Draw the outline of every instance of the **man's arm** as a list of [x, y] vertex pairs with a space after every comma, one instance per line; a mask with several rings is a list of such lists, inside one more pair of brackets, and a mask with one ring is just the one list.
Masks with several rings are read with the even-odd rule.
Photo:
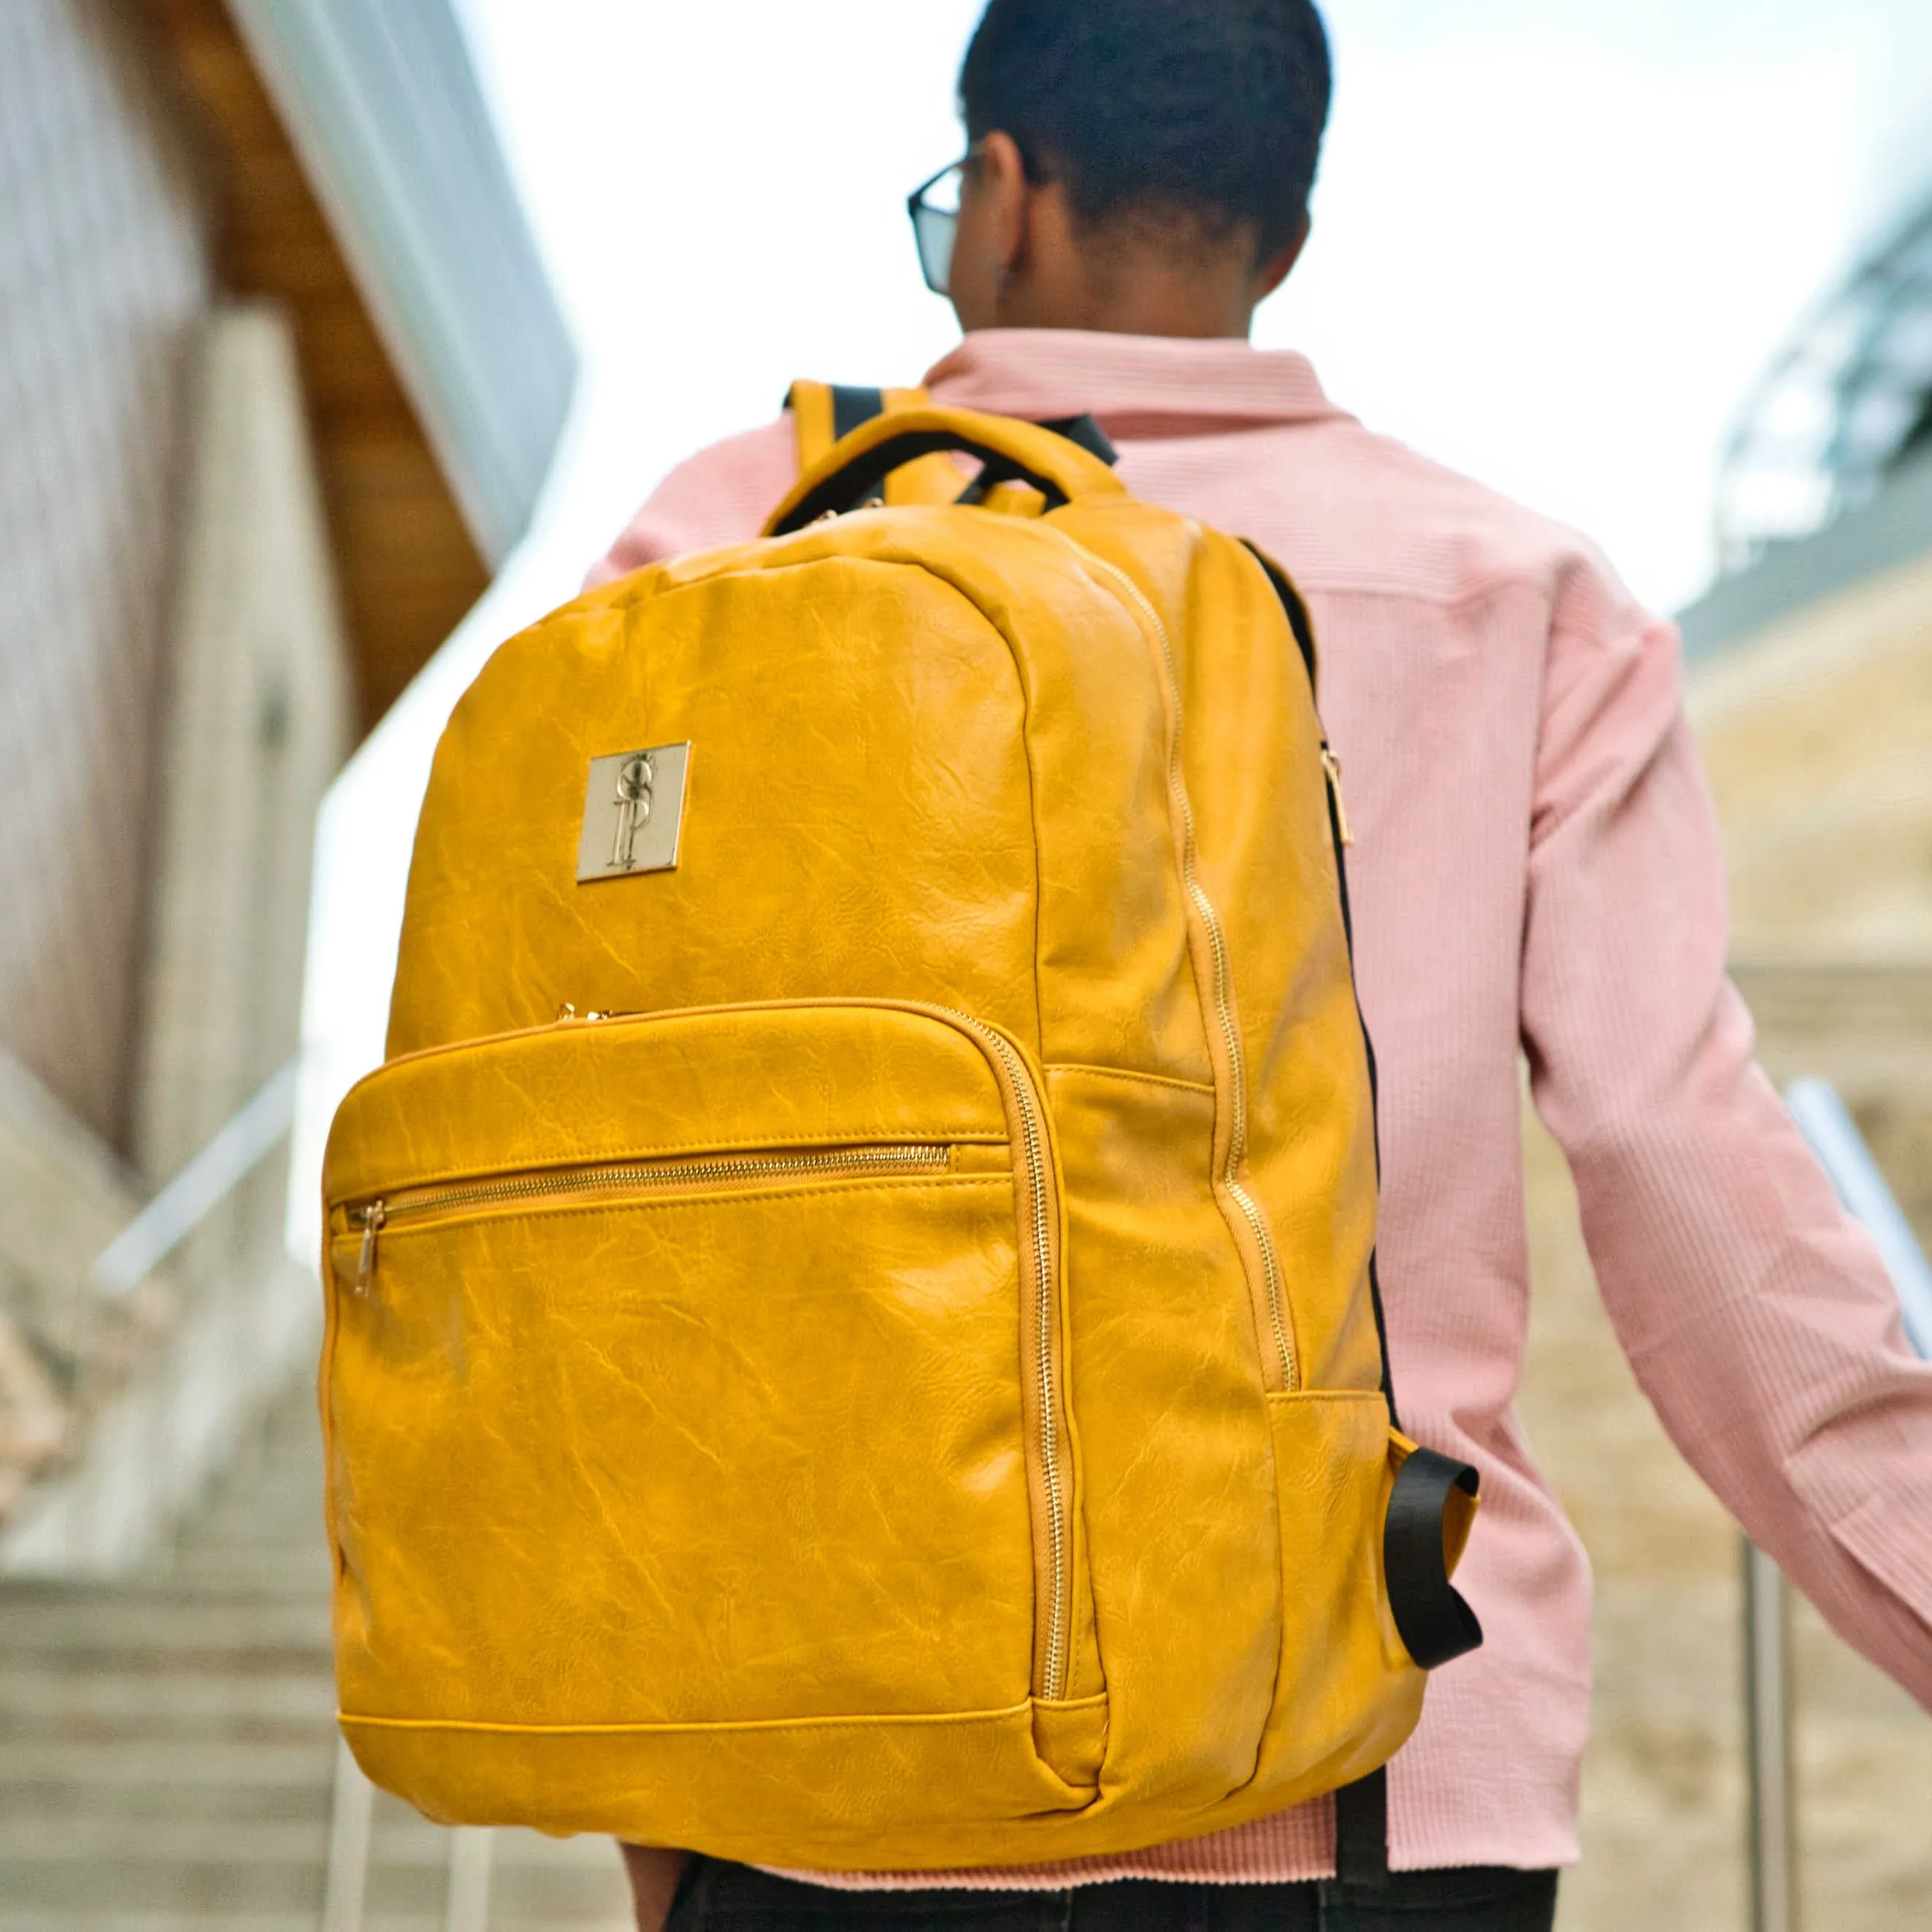
[[797, 478], [796, 441], [789, 416], [765, 426], [723, 440], [688, 460], [667, 476], [586, 578], [584, 588], [593, 588], [652, 562], [755, 537]]
[[620, 1843], [631, 1886], [639, 1932], [662, 1932], [689, 1856], [685, 1852]]
[[1910, 1354], [1889, 1282], [1873, 1244], [1846, 1215], [1772, 1085], [1754, 1063], [1750, 1018], [1724, 974], [1728, 934], [1719, 835], [1683, 710], [1676, 634], [1634, 608], [1605, 572], [1584, 561], [1570, 571], [1556, 597], [1544, 698], [1522, 969], [1522, 1021], [1537, 1108], [1565, 1150], [1579, 1190], [1586, 1238], [1610, 1316], [1639, 1379], [1676, 1444], [1730, 1510], [1851, 1643], [1932, 1708], [1932, 1369]]

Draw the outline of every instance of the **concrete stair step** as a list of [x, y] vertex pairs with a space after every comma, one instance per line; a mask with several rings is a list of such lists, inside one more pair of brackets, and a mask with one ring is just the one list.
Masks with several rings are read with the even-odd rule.
[[[137, 1900], [146, 1912], [259, 1916], [306, 1915], [312, 1932], [322, 1906], [326, 1834], [320, 1822], [308, 1829], [253, 1828], [202, 1847], [184, 1843], [175, 1857], [144, 1857], [138, 1848], [77, 1852], [72, 1856], [17, 1856], [10, 1846], [0, 1856], [8, 1911], [92, 1914], [126, 1910]], [[623, 1910], [624, 1881], [614, 1851], [605, 1850], [595, 1862], [524, 1863], [499, 1845], [490, 1888], [492, 1929], [526, 1920], [541, 1924], [608, 1918]], [[379, 1853], [369, 1870], [368, 1916], [440, 1917], [446, 1893], [447, 1844], [422, 1846], [407, 1860]]]
[[292, 1551], [286, 1558], [266, 1564], [256, 1554], [223, 1548], [178, 1555], [165, 1574], [167, 1581], [181, 1590], [201, 1589], [216, 1596], [258, 1594], [266, 1596], [284, 1595], [326, 1601], [332, 1582], [328, 1556], [318, 1538], [316, 1549]]
[[[311, 1817], [248, 1820], [24, 1817], [0, 1822], [0, 1868], [11, 1871], [29, 1864], [118, 1861], [170, 1864], [218, 1861], [225, 1857], [256, 1864], [308, 1861], [319, 1855], [314, 1832], [326, 1829], [326, 1804], [311, 1807]], [[550, 1839], [541, 1834], [506, 1831], [495, 1834], [494, 1867], [499, 1875], [532, 1870], [577, 1872], [602, 1865], [614, 1856], [601, 1838]], [[372, 1844], [372, 1868], [445, 1868], [450, 1855], [450, 1834], [391, 1801], [385, 1801]]]
[[0, 1868], [11, 1876], [40, 1865], [140, 1864], [161, 1867], [208, 1863], [292, 1864], [307, 1868], [326, 1855], [326, 1794], [307, 1807], [307, 1815], [294, 1818], [137, 1817], [116, 1815], [53, 1819], [31, 1816], [0, 1822]]
[[[0, 1781], [0, 1844], [22, 1835], [31, 1844], [32, 1833], [65, 1841], [70, 1836], [84, 1836], [103, 1824], [130, 1834], [152, 1823], [205, 1821], [225, 1831], [260, 1822], [302, 1822], [327, 1818], [331, 1790], [325, 1761], [319, 1773], [313, 1761], [304, 1779], [262, 1783], [238, 1780], [218, 1784], [210, 1780], [107, 1784], [87, 1779], [28, 1779], [11, 1774]], [[4, 1870], [7, 1855], [0, 1851], [0, 1870]]]
[[71, 1655], [166, 1653], [183, 1658], [242, 1649], [274, 1648], [328, 1660], [331, 1639], [328, 1604], [308, 1591], [279, 1594], [248, 1592], [223, 1597], [186, 1585], [81, 1593], [65, 1588], [32, 1594], [22, 1589], [8, 1592], [0, 1604], [0, 1655], [17, 1660], [27, 1653], [45, 1651]]
[[230, 1915], [306, 1915], [312, 1929], [318, 1921], [323, 1895], [322, 1852], [320, 1848], [310, 1861], [253, 1862], [235, 1850], [211, 1860], [180, 1862], [164, 1866], [129, 1858], [8, 1860], [2, 1867], [9, 1910], [98, 1914], [126, 1911], [136, 1904], [155, 1912]]
[[[265, 1913], [254, 1911], [240, 1913], [137, 1910], [123, 1911], [15, 1911], [0, 1905], [0, 1932], [317, 1932], [314, 1912]], [[633, 1932], [634, 1921], [623, 1908], [601, 1907], [584, 1916], [550, 1912], [519, 1922], [498, 1910], [494, 1898], [488, 1922], [492, 1932]], [[403, 1913], [369, 1910], [364, 1917], [364, 1932], [443, 1932], [444, 1920], [440, 1907], [433, 1911]]]
[[[317, 1917], [314, 1911], [287, 1913], [188, 1912], [132, 1906], [118, 1910], [23, 1910], [0, 1904], [0, 1932], [316, 1932]], [[385, 1932], [441, 1932], [440, 1918], [424, 1918], [419, 1922], [398, 1920], [382, 1928]], [[365, 1932], [376, 1932], [375, 1921], [365, 1919]]]
[[253, 1498], [235, 1500], [169, 1546], [175, 1562], [212, 1551], [257, 1552], [266, 1558], [297, 1552], [320, 1554], [326, 1550], [326, 1538], [320, 1494], [292, 1492], [286, 1501]]
[[[316, 1932], [316, 1916], [312, 1912], [213, 1912], [134, 1908], [122, 1910], [17, 1910], [0, 1903], [0, 1932]], [[525, 1919], [514, 1918], [492, 1893], [489, 1932], [633, 1932], [634, 1922], [623, 1901], [580, 1915], [549, 1911]], [[440, 1906], [435, 1910], [412, 1912], [369, 1908], [364, 1918], [364, 1932], [443, 1932], [444, 1919]]]
[[242, 1788], [328, 1787], [334, 1762], [334, 1740], [328, 1737], [321, 1743], [225, 1739], [128, 1742], [107, 1750], [89, 1740], [40, 1739], [13, 1743], [0, 1756], [0, 1790], [26, 1791], [39, 1784], [57, 1787], [86, 1787], [107, 1802], [120, 1802], [117, 1794], [179, 1792], [190, 1802], [196, 1791]]
[[38, 1669], [0, 1664], [0, 1736], [45, 1734], [68, 1724], [86, 1724], [92, 1734], [131, 1735], [153, 1726], [229, 1727], [246, 1724], [317, 1725], [332, 1730], [335, 1708], [331, 1680], [316, 1672], [248, 1667], [248, 1653], [238, 1653], [226, 1668], [214, 1670], [200, 1666], [151, 1670]]

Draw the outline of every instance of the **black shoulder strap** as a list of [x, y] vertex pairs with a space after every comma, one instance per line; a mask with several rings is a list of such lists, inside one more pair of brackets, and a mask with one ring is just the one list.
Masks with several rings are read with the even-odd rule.
[[1041, 422], [1038, 425], [1066, 438], [1111, 466], [1118, 466], [1119, 453], [1095, 417], [1089, 412], [1073, 416]]
[[[827, 384], [831, 399], [833, 440], [838, 440], [884, 412], [884, 392], [880, 388]], [[1041, 421], [1038, 425], [1062, 436], [1112, 466], [1118, 465], [1118, 452], [1095, 418], [1089, 412], [1066, 418]], [[784, 406], [790, 407], [792, 398], [788, 391]]]
[[878, 388], [830, 385], [834, 441], [837, 441], [882, 413], [884, 409], [884, 391]]
[[1286, 614], [1305, 665], [1312, 689], [1318, 688], [1316, 649], [1311, 620], [1305, 603], [1297, 589], [1277, 566], [1251, 541], [1240, 540], [1266, 574]]
[[[1119, 454], [1094, 416], [1084, 414], [1073, 417], [1040, 421], [1036, 425], [1061, 436], [1113, 467], [1118, 464]], [[1010, 464], [988, 461], [956, 500], [962, 506], [978, 504], [999, 483], [1018, 479], [1019, 472]]]

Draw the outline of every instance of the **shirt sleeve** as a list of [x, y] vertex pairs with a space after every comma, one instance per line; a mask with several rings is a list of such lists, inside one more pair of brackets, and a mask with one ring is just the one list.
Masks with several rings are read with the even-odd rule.
[[683, 462], [663, 480], [586, 577], [584, 588], [591, 589], [653, 562], [755, 537], [797, 478], [796, 445], [789, 416], [766, 425], [723, 440]]
[[1568, 571], [1555, 600], [1538, 752], [1522, 981], [1522, 1023], [1537, 1108], [1565, 1151], [1579, 1191], [1585, 1235], [1607, 1310], [1638, 1378], [1675, 1443], [1726, 1506], [1849, 1642], [1932, 1708], [1932, 1368], [1910, 1352], [1888, 1277], [1872, 1243], [1848, 1216], [1754, 1057], [1751, 1019], [1726, 975], [1728, 925], [1718, 829], [1683, 707], [1676, 631], [1636, 610], [1604, 568], [1588, 560]]

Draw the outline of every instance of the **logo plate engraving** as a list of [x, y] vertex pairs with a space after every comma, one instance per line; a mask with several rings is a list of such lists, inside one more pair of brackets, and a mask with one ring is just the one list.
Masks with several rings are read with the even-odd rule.
[[688, 742], [600, 757], [590, 764], [578, 854], [577, 880], [580, 884], [675, 868], [677, 864], [690, 745]]

